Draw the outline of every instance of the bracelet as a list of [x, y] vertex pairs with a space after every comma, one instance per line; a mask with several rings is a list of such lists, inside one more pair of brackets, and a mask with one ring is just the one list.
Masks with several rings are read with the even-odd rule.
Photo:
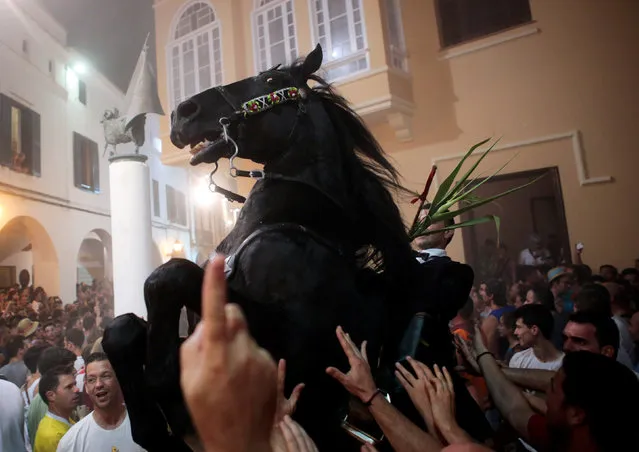
[[494, 360], [494, 355], [489, 351], [485, 351], [481, 353], [476, 357], [476, 362], [479, 363], [481, 357], [483, 357], [485, 355], [491, 355], [493, 358]]
[[379, 395], [383, 393], [382, 392], [380, 389], [376, 389], [375, 393], [368, 399], [368, 401], [363, 402], [366, 407], [370, 406], [375, 398]]

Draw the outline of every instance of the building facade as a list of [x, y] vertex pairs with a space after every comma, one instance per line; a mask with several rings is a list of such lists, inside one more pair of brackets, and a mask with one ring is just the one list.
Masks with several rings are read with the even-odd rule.
[[[349, 100], [396, 163], [407, 187], [420, 192], [433, 164], [438, 165], [438, 175], [450, 173], [468, 147], [488, 137], [500, 138], [495, 150], [485, 161], [486, 174], [510, 161], [502, 176], [482, 187], [484, 197], [545, 174], [538, 183], [488, 209], [502, 218], [500, 237], [514, 260], [535, 232], [564, 261], [569, 262], [575, 243], [584, 243], [583, 261], [594, 267], [606, 263], [628, 268], [639, 255], [639, 211], [634, 207], [636, 170], [639, 166], [639, 156], [635, 151], [634, 126], [639, 115], [639, 65], [633, 57], [639, 49], [639, 30], [633, 19], [639, 11], [638, 2], [585, 0], [525, 0], [472, 2], [465, 0], [155, 0], [159, 92], [168, 111], [193, 94], [219, 84], [228, 84], [309, 52], [319, 42], [324, 47], [324, 74]], [[449, 252], [453, 257], [473, 263], [481, 259], [482, 247], [497, 238], [494, 226], [484, 225], [456, 235]], [[189, 154], [173, 148], [168, 138], [169, 124], [165, 117], [160, 125], [164, 164], [184, 166]], [[404, 200], [398, 200], [407, 219], [413, 218], [415, 207]], [[252, 182], [238, 179], [238, 189], [246, 195]]]
[[[104, 136], [101, 121], [105, 110], [124, 109], [124, 93], [86, 63], [86, 59], [66, 46], [66, 31], [34, 1], [0, 0], [0, 145], [0, 287], [13, 285], [22, 269], [29, 271], [34, 285], [43, 287], [49, 295], [61, 297], [65, 303], [75, 300], [76, 283], [112, 278], [108, 154], [104, 152]], [[149, 156], [152, 189], [153, 235], [156, 246], [155, 262], [159, 265], [173, 254], [194, 258], [192, 250], [189, 174], [184, 168], [166, 167], [161, 164], [161, 142], [158, 138], [159, 124], [157, 116], [149, 115], [146, 130], [146, 145], [140, 150]], [[119, 152], [133, 149], [128, 144], [117, 147]]]

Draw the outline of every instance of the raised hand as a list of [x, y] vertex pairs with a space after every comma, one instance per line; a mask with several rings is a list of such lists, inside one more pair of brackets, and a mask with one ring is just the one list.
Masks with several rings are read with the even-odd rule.
[[432, 404], [432, 410], [435, 423], [440, 430], [456, 423], [455, 418], [455, 395], [451, 376], [445, 367], [441, 370], [436, 363], [433, 367], [434, 374], [426, 365], [420, 364], [427, 378], [427, 391]]
[[282, 359], [278, 362], [277, 377], [277, 392], [278, 396], [277, 407], [275, 418], [275, 425], [279, 424], [284, 418], [286, 416], [290, 416], [295, 412], [296, 406], [302, 391], [305, 386], [303, 383], [297, 384], [292, 391], [290, 397], [287, 399], [284, 393], [285, 388], [286, 368], [286, 361]]
[[180, 355], [181, 373], [181, 385], [186, 402], [200, 438], [207, 451], [228, 452], [271, 451], [270, 442], [277, 401], [277, 372], [275, 363], [266, 350], [259, 347], [249, 334], [245, 318], [239, 306], [226, 303], [227, 288], [224, 273], [224, 257], [218, 256], [207, 266], [202, 293], [202, 320], [194, 332], [183, 344]]
[[481, 371], [477, 361], [477, 354], [473, 346], [469, 342], [464, 340], [460, 336], [454, 335], [454, 341], [457, 349], [471, 368], [466, 370], [471, 370], [477, 375], [481, 375]]
[[283, 420], [278, 427], [278, 433], [279, 439], [273, 442], [273, 452], [318, 452], [317, 446], [302, 427], [288, 416], [285, 416]]
[[372, 375], [367, 356], [366, 349], [366, 341], [362, 342], [360, 349], [354, 344], [349, 335], [344, 332], [340, 325], [338, 326], [336, 332], [337, 337], [349, 361], [350, 369], [346, 375], [336, 368], [330, 367], [326, 369], [327, 374], [331, 376], [341, 383], [351, 394], [364, 402], [368, 402], [375, 396], [378, 391]]
[[431, 403], [427, 389], [428, 378], [419, 363], [408, 356], [408, 360], [416, 376], [413, 376], [410, 371], [403, 367], [400, 363], [396, 363], [396, 369], [395, 374], [399, 381], [405, 389], [414, 405], [423, 418], [430, 433], [436, 436], [436, 432]]

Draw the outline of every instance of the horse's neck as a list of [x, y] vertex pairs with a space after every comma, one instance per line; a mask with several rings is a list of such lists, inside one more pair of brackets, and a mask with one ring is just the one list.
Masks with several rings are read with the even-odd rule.
[[263, 180], [256, 183], [241, 212], [234, 228], [218, 247], [218, 251], [229, 254], [236, 250], [248, 236], [263, 226], [284, 223], [298, 224], [307, 227], [327, 239], [341, 244], [354, 243], [357, 239], [342, 210], [329, 198], [313, 187], [300, 182], [274, 179], [276, 180]]

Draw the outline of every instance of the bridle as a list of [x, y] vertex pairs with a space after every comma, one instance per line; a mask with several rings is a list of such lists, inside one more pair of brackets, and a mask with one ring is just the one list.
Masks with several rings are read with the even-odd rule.
[[[271, 175], [262, 170], [241, 170], [235, 166], [235, 160], [239, 154], [239, 147], [237, 143], [229, 133], [229, 129], [232, 124], [241, 122], [248, 118], [259, 114], [281, 105], [292, 102], [297, 102], [298, 108], [298, 115], [289, 136], [291, 138], [297, 126], [299, 117], [307, 112], [303, 102], [308, 98], [306, 88], [290, 87], [285, 87], [249, 100], [242, 103], [238, 106], [233, 97], [223, 86], [214, 87], [233, 109], [233, 113], [227, 116], [221, 117], [218, 122], [222, 128], [221, 138], [228, 144], [233, 147], [233, 152], [229, 160], [229, 173], [232, 178], [243, 177], [255, 179], [263, 179]], [[213, 177], [218, 169], [217, 161], [214, 168], [209, 176], [209, 189], [224, 196], [230, 201], [244, 203], [246, 198], [229, 190], [222, 188], [214, 182]]]

